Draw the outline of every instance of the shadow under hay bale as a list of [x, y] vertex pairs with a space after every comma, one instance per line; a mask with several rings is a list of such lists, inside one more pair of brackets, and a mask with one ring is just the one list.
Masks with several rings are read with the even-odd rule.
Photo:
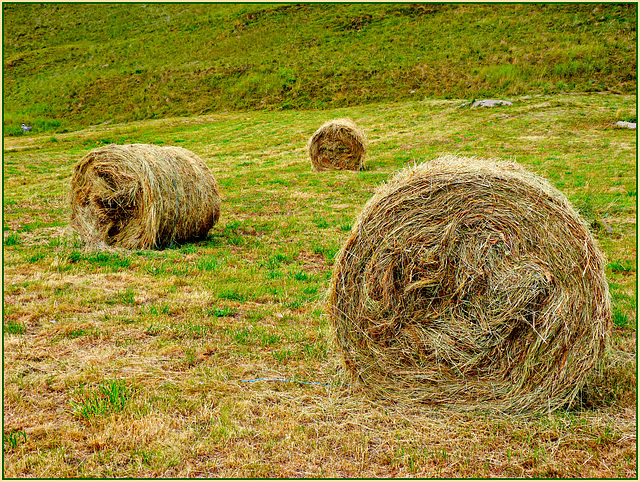
[[131, 145], [109, 145], [92, 150], [76, 165], [71, 183], [70, 203], [71, 207], [71, 226], [79, 232], [88, 243], [121, 247], [129, 249], [157, 249], [194, 238], [204, 237], [219, 218], [221, 201], [218, 192], [218, 185], [211, 171], [197, 155], [183, 148], [135, 144]]
[[309, 140], [307, 148], [313, 167], [316, 171], [333, 170], [358, 170], [363, 169], [366, 149], [366, 142], [364, 134], [351, 119], [336, 119], [327, 122], [318, 129]]
[[327, 303], [337, 349], [351, 376], [382, 397], [447, 405], [465, 409], [501, 410], [514, 412], [555, 410], [571, 404], [603, 351], [611, 326], [610, 296], [604, 274], [605, 261], [585, 223], [563, 195], [544, 180], [514, 164], [448, 156], [401, 171], [378, 190], [365, 206], [335, 262]]

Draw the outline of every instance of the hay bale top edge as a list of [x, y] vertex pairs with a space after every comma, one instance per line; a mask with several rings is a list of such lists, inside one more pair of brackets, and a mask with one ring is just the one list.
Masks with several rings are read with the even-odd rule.
[[308, 147], [319, 137], [324, 134], [334, 134], [340, 131], [346, 134], [350, 134], [357, 139], [366, 147], [367, 139], [363, 129], [358, 126], [351, 118], [339, 118], [335, 119], [332, 119], [325, 122], [317, 129], [308, 141]]
[[545, 178], [513, 160], [493, 159], [452, 155], [444, 155], [431, 160], [402, 168], [394, 173], [384, 182], [377, 186], [372, 197], [365, 206], [391, 195], [400, 189], [406, 189], [407, 185], [416, 184], [427, 180], [431, 185], [435, 183], [464, 185], [472, 180], [477, 184], [480, 179], [490, 183], [516, 186], [523, 186], [545, 196], [557, 204], [563, 209], [567, 209], [578, 216], [578, 213], [565, 195]]

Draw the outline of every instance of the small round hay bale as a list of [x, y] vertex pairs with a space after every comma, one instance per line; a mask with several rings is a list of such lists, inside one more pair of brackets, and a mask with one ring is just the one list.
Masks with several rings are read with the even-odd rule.
[[109, 145], [92, 150], [76, 164], [71, 183], [70, 203], [71, 207], [71, 224], [87, 242], [131, 249], [157, 249], [194, 238], [204, 237], [219, 218], [221, 201], [218, 192], [218, 185], [211, 171], [197, 155], [183, 148], [135, 144], [131, 145]]
[[315, 171], [334, 170], [359, 170], [363, 168], [366, 149], [366, 141], [364, 133], [350, 118], [332, 120], [325, 123], [313, 134], [308, 143], [308, 153]]
[[447, 156], [402, 171], [375, 192], [357, 219], [349, 238], [336, 258], [327, 302], [338, 352], [351, 375], [377, 394], [398, 400], [427, 402], [467, 409], [536, 411], [560, 409], [573, 401], [602, 352], [611, 326], [610, 296], [604, 274], [605, 261], [585, 223], [561, 193], [539, 177], [514, 164], [451, 156]]

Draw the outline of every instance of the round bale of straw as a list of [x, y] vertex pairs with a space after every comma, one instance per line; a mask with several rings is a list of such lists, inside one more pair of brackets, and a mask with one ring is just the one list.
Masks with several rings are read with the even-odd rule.
[[563, 195], [544, 180], [513, 163], [493, 162], [479, 159], [447, 156], [399, 172], [373, 194], [354, 224], [349, 238], [337, 256], [329, 289], [328, 304], [337, 349], [348, 372], [377, 394], [397, 400], [420, 401], [472, 410], [547, 411], [571, 405], [603, 350], [611, 325], [610, 297], [604, 274], [605, 261], [585, 223]]
[[77, 163], [71, 182], [70, 202], [71, 208], [71, 224], [89, 243], [102, 244], [130, 249], [159, 249], [194, 238], [204, 237], [219, 218], [221, 202], [218, 191], [218, 185], [211, 171], [197, 155], [183, 148], [138, 144], [128, 145], [109, 145], [94, 149]]
[[332, 120], [325, 123], [313, 134], [308, 143], [308, 153], [315, 171], [334, 170], [359, 170], [363, 168], [366, 149], [366, 141], [364, 133], [350, 118]]

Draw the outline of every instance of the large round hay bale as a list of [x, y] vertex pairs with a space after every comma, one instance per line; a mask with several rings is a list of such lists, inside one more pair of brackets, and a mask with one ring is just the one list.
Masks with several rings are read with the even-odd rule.
[[308, 143], [308, 153], [315, 171], [334, 170], [358, 170], [363, 169], [366, 149], [366, 141], [364, 133], [350, 118], [332, 120], [325, 123], [313, 134]]
[[602, 352], [611, 326], [610, 296], [604, 274], [605, 261], [583, 220], [563, 195], [544, 180], [514, 164], [451, 156], [447, 156], [402, 171], [378, 189], [363, 209], [336, 260], [327, 302], [337, 347], [348, 371], [368, 388], [388, 397], [476, 409], [520, 411], [554, 410], [571, 404]]
[[205, 236], [219, 218], [221, 201], [218, 192], [218, 185], [211, 171], [197, 155], [183, 148], [134, 144], [130, 145], [110, 145], [94, 149], [77, 163], [71, 182], [71, 225], [89, 242], [131, 249], [153, 249], [167, 247], [174, 243]]

